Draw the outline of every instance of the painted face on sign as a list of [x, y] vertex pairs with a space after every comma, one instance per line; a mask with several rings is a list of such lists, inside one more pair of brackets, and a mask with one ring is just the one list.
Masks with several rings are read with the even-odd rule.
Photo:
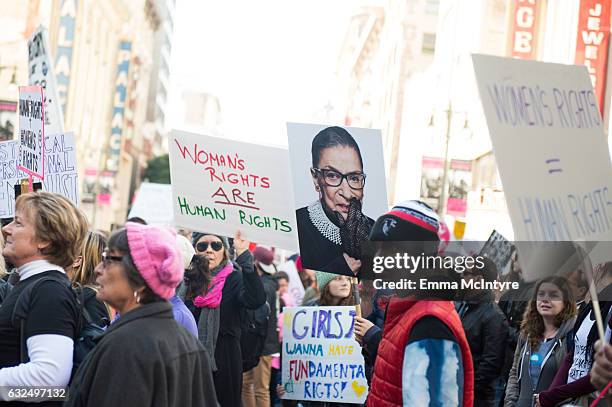
[[336, 146], [323, 149], [321, 152], [318, 167], [311, 170], [311, 174], [315, 188], [320, 194], [322, 201], [327, 208], [332, 211], [339, 212], [344, 219], [348, 217], [348, 212], [351, 198], [355, 198], [362, 202], [364, 194], [365, 177], [358, 153], [355, 149], [345, 146]]

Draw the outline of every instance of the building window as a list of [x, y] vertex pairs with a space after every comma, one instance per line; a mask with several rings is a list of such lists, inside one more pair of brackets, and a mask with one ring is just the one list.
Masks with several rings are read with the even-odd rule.
[[439, 0], [426, 0], [425, 5], [425, 13], [428, 14], [433, 15], [437, 15], [439, 10]]
[[435, 50], [436, 34], [434, 33], [424, 33], [423, 36], [422, 48], [422, 52], [425, 54], [433, 54]]

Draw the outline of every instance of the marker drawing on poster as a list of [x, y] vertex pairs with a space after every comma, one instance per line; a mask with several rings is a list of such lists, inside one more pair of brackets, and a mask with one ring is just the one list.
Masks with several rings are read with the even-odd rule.
[[388, 208], [381, 134], [379, 130], [336, 127], [321, 125], [288, 123], [288, 138], [294, 197], [302, 263], [305, 268], [347, 275], [358, 273], [362, 242], [366, 240], [376, 218], [386, 212]]
[[[516, 241], [612, 241], [612, 165], [595, 94], [586, 67], [517, 60], [481, 55], [473, 55], [477, 82], [514, 230]], [[521, 265], [525, 257], [519, 247]], [[516, 158], [520, 156], [520, 165], [516, 165]], [[610, 260], [603, 258], [595, 261]]]
[[356, 314], [355, 308], [350, 306], [335, 306], [333, 307], [289, 307], [284, 309], [283, 316], [282, 373], [282, 384], [285, 390], [284, 399], [324, 402], [352, 403], [363, 404], [368, 394], [368, 388], [361, 348], [354, 338], [354, 318]]
[[43, 89], [39, 86], [19, 86], [19, 121], [20, 125], [19, 134], [19, 151], [18, 168], [31, 177], [36, 177], [42, 180], [44, 179], [44, 102]]
[[140, 186], [127, 218], [139, 217], [145, 220], [149, 225], [170, 226], [174, 225], [173, 211], [172, 188], [170, 184], [160, 184], [143, 182]]
[[[46, 173], [43, 182], [43, 190], [60, 194], [71, 200], [75, 205], [79, 205], [78, 170], [76, 156], [76, 142], [74, 133], [71, 132], [45, 136], [45, 165]], [[14, 216], [14, 205], [15, 195], [14, 186], [21, 179], [27, 178], [27, 174], [18, 170], [19, 146], [20, 142], [16, 140], [0, 142], [0, 218], [6, 218]]]
[[47, 31], [44, 27], [40, 26], [28, 40], [28, 63], [29, 85], [42, 86], [44, 93], [44, 109], [45, 113], [44, 118], [46, 134], [58, 134], [63, 132], [63, 116], [57, 90], [56, 79], [54, 74], [52, 60], [48, 43]]
[[288, 169], [288, 155], [286, 150], [174, 130], [171, 134], [169, 145], [174, 218], [176, 226], [219, 234], [225, 236], [233, 236], [240, 229], [245, 239], [261, 244], [291, 250], [297, 250], [297, 238], [294, 213], [287, 201], [292, 193]]

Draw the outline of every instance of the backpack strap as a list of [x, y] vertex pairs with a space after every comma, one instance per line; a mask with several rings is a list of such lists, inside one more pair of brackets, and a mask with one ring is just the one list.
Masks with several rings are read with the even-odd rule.
[[42, 283], [49, 281], [54, 281], [64, 285], [69, 288], [66, 282], [61, 280], [57, 277], [51, 276], [47, 276], [39, 279], [24, 289], [24, 291], [20, 293], [16, 301], [11, 318], [11, 322], [13, 326], [19, 326], [20, 336], [20, 362], [25, 363], [29, 362], [29, 357], [27, 353], [27, 345], [25, 335], [25, 324], [27, 316], [29, 312], [30, 305], [32, 294]]

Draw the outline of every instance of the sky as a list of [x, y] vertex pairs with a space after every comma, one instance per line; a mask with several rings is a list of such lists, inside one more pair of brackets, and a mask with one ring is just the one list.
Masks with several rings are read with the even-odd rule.
[[286, 146], [286, 121], [311, 121], [314, 112], [322, 110], [329, 100], [340, 50], [352, 15], [358, 11], [361, 2], [350, 0], [268, 0], [260, 1], [234, 0], [177, 0], [172, 56], [169, 125], [173, 127], [180, 123], [176, 110], [172, 110], [179, 96], [179, 90], [185, 88], [211, 93], [220, 99], [224, 135], [229, 138], [266, 144]]

